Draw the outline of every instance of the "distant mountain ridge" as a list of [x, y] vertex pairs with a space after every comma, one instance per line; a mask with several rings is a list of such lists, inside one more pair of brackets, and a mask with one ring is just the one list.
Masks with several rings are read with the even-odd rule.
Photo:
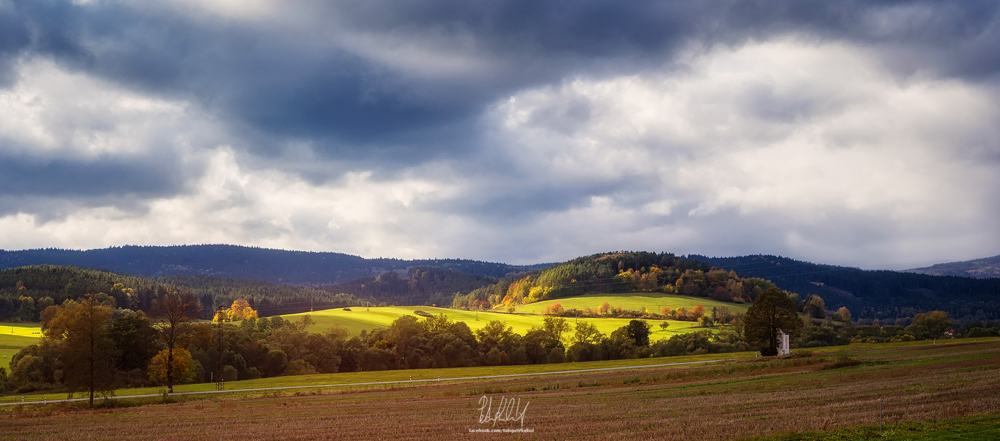
[[182, 245], [178, 246], [125, 246], [81, 251], [58, 249], [40, 249], [13, 251], [0, 250], [0, 269], [37, 265], [64, 265], [105, 270], [151, 277], [204, 275], [224, 278], [258, 280], [272, 283], [302, 285], [324, 285], [338, 283], [365, 276], [380, 275], [388, 271], [405, 271], [414, 267], [444, 268], [484, 277], [501, 278], [515, 275], [549, 266], [544, 264], [522, 266], [462, 259], [436, 259], [410, 260], [379, 258], [369, 259], [341, 253], [292, 251], [230, 245]]
[[710, 257], [688, 254], [687, 259], [697, 260], [725, 270], [733, 270], [741, 275], [766, 279], [783, 289], [804, 296], [815, 293], [825, 299], [828, 311], [843, 306], [849, 307], [856, 318], [887, 319], [913, 316], [917, 313], [935, 310], [943, 310], [964, 322], [995, 320], [1000, 319], [1000, 278], [980, 279], [966, 277], [940, 276], [881, 270], [863, 270], [856, 268], [811, 263], [779, 256], [755, 255], [732, 257]]
[[913, 273], [943, 276], [953, 276], [979, 278], [1000, 278], [1000, 255], [996, 256], [966, 261], [942, 263], [936, 264], [928, 267], [909, 269], [904, 271]]

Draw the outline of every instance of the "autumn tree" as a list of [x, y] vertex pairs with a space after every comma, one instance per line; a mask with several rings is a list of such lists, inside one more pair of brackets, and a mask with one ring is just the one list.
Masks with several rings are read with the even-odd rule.
[[[156, 325], [160, 339], [166, 347], [166, 365], [172, 367], [174, 350], [184, 338], [192, 319], [200, 316], [201, 306], [190, 291], [179, 292], [171, 288], [160, 288], [157, 292], [157, 296], [154, 302], [150, 317]], [[168, 393], [172, 393], [174, 380], [172, 369], [166, 369], [166, 381], [168, 388]]]
[[813, 318], [822, 319], [827, 317], [825, 302], [819, 295], [809, 295], [804, 303], [803, 310], [808, 316]]
[[611, 307], [610, 303], [606, 301], [599, 306], [598, 309], [600, 315], [607, 315], [610, 313]]
[[[245, 299], [237, 299], [226, 312], [228, 316], [228, 321], [240, 321], [252, 318], [258, 318], [258, 312], [253, 309]], [[219, 321], [219, 317], [217, 316], [215, 321]]]
[[182, 383], [193, 381], [196, 372], [194, 368], [191, 354], [187, 349], [181, 348], [176, 348], [168, 353], [167, 349], [162, 350], [151, 359], [147, 371], [148, 375], [151, 380], [161, 383], [174, 381]]
[[794, 338], [804, 326], [797, 314], [795, 302], [788, 295], [776, 288], [772, 288], [761, 293], [748, 310], [743, 321], [743, 331], [747, 342], [758, 345], [762, 348], [761, 353], [767, 355], [777, 354], [778, 342], [778, 331], [780, 330]]
[[920, 313], [915, 316], [912, 324], [904, 329], [909, 333], [920, 339], [933, 339], [940, 338], [947, 330], [951, 328], [954, 324], [947, 312], [937, 310], [926, 313]]
[[560, 302], [556, 302], [551, 305], [544, 308], [543, 311], [543, 315], [555, 315], [557, 316], [563, 314], [565, 310], [564, 309]]
[[833, 317], [834, 320], [850, 323], [852, 319], [852, 315], [850, 311], [847, 307], [841, 307], [836, 312]]
[[701, 318], [705, 314], [705, 310], [703, 306], [704, 305], [698, 305], [691, 309], [689, 313], [690, 316], [695, 319]]
[[58, 320], [63, 342], [61, 354], [61, 358], [65, 366], [63, 370], [63, 379], [69, 391], [89, 390], [89, 404], [92, 408], [95, 391], [104, 391], [113, 389], [114, 377], [114, 349], [112, 341], [108, 337], [108, 328], [112, 321], [112, 309], [102, 305], [91, 295], [81, 302], [61, 311]]

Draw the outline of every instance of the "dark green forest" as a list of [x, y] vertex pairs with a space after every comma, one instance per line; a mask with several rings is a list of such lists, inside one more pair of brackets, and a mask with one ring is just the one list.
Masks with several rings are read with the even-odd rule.
[[82, 251], [57, 249], [40, 249], [16, 251], [0, 251], [0, 269], [37, 265], [73, 266], [106, 270], [119, 273], [155, 277], [176, 275], [195, 276], [205, 275], [223, 278], [257, 280], [279, 284], [306, 285], [325, 285], [337, 283], [389, 270], [406, 270], [412, 267], [430, 267], [448, 269], [486, 277], [502, 278], [545, 267], [546, 264], [523, 266], [459, 259], [436, 259], [408, 260], [385, 258], [368, 259], [341, 253], [291, 251], [229, 245], [185, 245], [181, 246], [126, 246]]
[[235, 299], [245, 299], [263, 316], [303, 312], [315, 309], [360, 305], [365, 301], [349, 294], [335, 293], [311, 287], [280, 285], [257, 281], [227, 279], [203, 276], [171, 276], [154, 279], [66, 266], [40, 265], [0, 270], [0, 320], [39, 321], [41, 312], [48, 306], [60, 305], [67, 299], [78, 299], [90, 294], [104, 293], [112, 298], [116, 308], [149, 311], [157, 290], [162, 287], [172, 287], [192, 292], [201, 304], [203, 318], [211, 318], [218, 306], [230, 306]]
[[803, 296], [813, 294], [821, 296], [830, 310], [844, 306], [854, 312], [854, 318], [866, 321], [904, 318], [932, 310], [942, 310], [963, 324], [1000, 319], [1000, 278], [980, 279], [950, 276], [937, 276], [880, 270], [875, 271], [805, 262], [783, 257], [762, 255], [725, 258], [712, 258], [690, 254], [688, 258], [721, 268], [736, 271], [744, 275], [768, 279], [784, 290], [795, 292]]
[[404, 277], [395, 271], [388, 271], [378, 276], [367, 276], [336, 284], [322, 287], [322, 289], [334, 293], [345, 293], [354, 295], [360, 298], [368, 298], [380, 303], [403, 305], [434, 305], [449, 306], [456, 293], [467, 293], [481, 287], [497, 283], [496, 278], [464, 273], [456, 270], [428, 267], [417, 267], [408, 269]]

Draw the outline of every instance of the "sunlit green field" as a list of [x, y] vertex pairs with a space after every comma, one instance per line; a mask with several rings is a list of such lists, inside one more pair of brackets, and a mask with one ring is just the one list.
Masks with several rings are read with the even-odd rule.
[[0, 366], [9, 370], [9, 364], [12, 357], [22, 348], [36, 343], [41, 336], [41, 329], [39, 324], [35, 323], [0, 323], [0, 358]]
[[745, 313], [750, 304], [726, 303], [707, 298], [665, 294], [637, 292], [635, 293], [608, 293], [594, 294], [551, 300], [547, 300], [518, 306], [516, 311], [520, 313], [541, 314], [544, 309], [555, 303], [560, 303], [564, 309], [583, 309], [590, 308], [595, 310], [606, 301], [613, 307], [621, 307], [626, 310], [638, 310], [659, 313], [664, 306], [675, 310], [681, 307], [689, 310], [698, 305], [702, 305], [708, 314], [713, 307], [721, 308], [725, 307], [732, 313], [740, 312]]
[[[507, 323], [516, 333], [523, 334], [533, 327], [542, 327], [544, 317], [540, 315], [527, 315], [490, 312], [480, 312], [421, 306], [407, 306], [403, 307], [352, 307], [350, 312], [341, 308], [298, 314], [286, 315], [282, 317], [293, 321], [306, 314], [310, 315], [316, 323], [311, 330], [317, 332], [321, 332], [335, 325], [345, 326], [354, 336], [362, 330], [371, 330], [377, 328], [386, 328], [395, 320], [404, 315], [411, 315], [418, 309], [435, 315], [444, 314], [452, 320], [466, 322], [473, 331], [483, 328], [489, 321], [498, 320]], [[669, 321], [670, 325], [666, 331], [660, 329], [659, 324], [663, 321], [650, 321], [653, 331], [650, 338], [654, 341], [682, 333], [706, 328], [698, 328], [696, 322], [684, 321]], [[607, 319], [579, 319], [595, 324], [601, 332], [608, 334], [621, 327], [627, 325], [630, 319], [605, 318]], [[571, 323], [575, 323], [577, 319], [567, 318]]]

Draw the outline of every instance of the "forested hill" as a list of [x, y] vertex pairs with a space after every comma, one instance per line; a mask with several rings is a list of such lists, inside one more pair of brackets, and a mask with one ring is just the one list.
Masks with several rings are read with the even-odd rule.
[[805, 262], [783, 257], [762, 255], [720, 258], [713, 258], [689, 254], [688, 258], [728, 270], [733, 270], [743, 275], [768, 279], [783, 289], [804, 295], [817, 294], [825, 300], [827, 309], [835, 309], [846, 305], [854, 314], [855, 318], [884, 319], [911, 317], [918, 313], [939, 309], [944, 310], [961, 321], [970, 322], [1000, 319], [1000, 279], [977, 279], [965, 277], [937, 276], [880, 270], [875, 271]]
[[455, 296], [452, 306], [457, 308], [482, 309], [503, 306], [510, 308], [514, 305], [589, 293], [643, 291], [706, 297], [728, 302], [750, 303], [763, 291], [776, 285], [762, 279], [741, 277], [735, 272], [715, 269], [709, 264], [694, 260], [681, 258], [669, 253], [631, 252], [605, 253], [582, 257], [521, 276], [502, 280], [495, 284], [474, 290], [466, 295]]
[[946, 275], [979, 278], [1000, 278], [1000, 255], [991, 257], [966, 261], [935, 264], [929, 267], [909, 269], [904, 271], [915, 273], [933, 275]]
[[26, 321], [38, 321], [40, 313], [48, 306], [61, 304], [65, 299], [77, 299], [88, 294], [104, 293], [114, 299], [115, 307], [148, 311], [157, 290], [170, 287], [193, 292], [201, 304], [203, 316], [211, 317], [217, 306], [230, 306], [235, 299], [244, 299], [263, 316], [303, 312], [313, 309], [321, 309], [362, 304], [363, 300], [349, 294], [333, 293], [312, 287], [270, 284], [266, 282], [216, 278], [204, 276], [170, 276], [156, 279], [66, 266], [41, 265], [0, 270], [0, 321], [15, 319]]
[[447, 269], [427, 267], [410, 268], [403, 276], [392, 270], [378, 276], [366, 276], [321, 288], [332, 293], [347, 293], [363, 298], [370, 298], [377, 302], [399, 305], [426, 305], [449, 306], [456, 294], [465, 294], [476, 289], [498, 282], [496, 278], [480, 276]]
[[542, 268], [548, 265], [521, 266], [461, 259], [410, 260], [392, 259], [370, 259], [339, 253], [290, 251], [228, 245], [190, 245], [186, 246], [126, 246], [82, 251], [55, 249], [42, 249], [15, 251], [0, 251], [0, 269], [37, 265], [60, 265], [102, 269], [122, 273], [155, 277], [175, 275], [197, 276], [202, 275], [235, 279], [250, 279], [274, 283], [302, 285], [306, 284], [319, 285], [332, 284], [370, 275], [378, 275], [391, 270], [406, 270], [413, 267], [429, 267], [449, 269], [486, 277], [502, 278]]

